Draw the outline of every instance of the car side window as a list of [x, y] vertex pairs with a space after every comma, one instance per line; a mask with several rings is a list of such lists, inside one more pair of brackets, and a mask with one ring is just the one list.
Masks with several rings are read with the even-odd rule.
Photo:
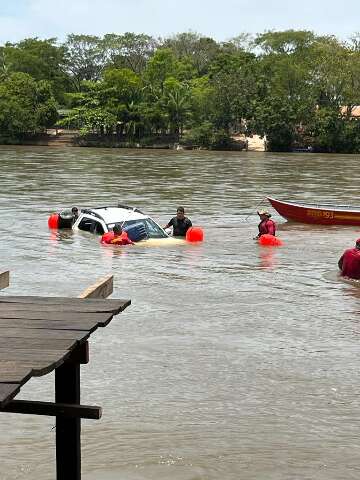
[[166, 237], [166, 235], [162, 229], [152, 220], [149, 218], [145, 220], [145, 222], [147, 231], [150, 238], [162, 238]]
[[102, 235], [105, 233], [104, 230], [104, 229], [100, 222], [95, 221], [95, 231], [93, 231], [97, 234]]
[[102, 235], [104, 232], [103, 225], [102, 227], [101, 223], [94, 219], [84, 217], [80, 222], [78, 226], [79, 229], [85, 231]]

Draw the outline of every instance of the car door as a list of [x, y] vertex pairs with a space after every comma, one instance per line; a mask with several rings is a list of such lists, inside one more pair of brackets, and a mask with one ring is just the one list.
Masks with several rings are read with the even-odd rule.
[[95, 234], [101, 235], [106, 232], [101, 222], [97, 219], [96, 218], [84, 215], [79, 221], [76, 226], [79, 230], [86, 231]]

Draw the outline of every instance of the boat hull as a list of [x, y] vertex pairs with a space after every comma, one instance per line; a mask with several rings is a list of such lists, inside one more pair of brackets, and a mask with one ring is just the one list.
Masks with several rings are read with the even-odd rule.
[[360, 207], [339, 207], [327, 205], [299, 204], [292, 202], [281, 201], [268, 197], [268, 200], [276, 211], [285, 218], [291, 221], [311, 224], [360, 226]]

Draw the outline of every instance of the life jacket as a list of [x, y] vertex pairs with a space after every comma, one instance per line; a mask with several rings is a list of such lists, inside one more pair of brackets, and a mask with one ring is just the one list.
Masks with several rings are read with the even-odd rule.
[[101, 243], [105, 244], [122, 245], [126, 245], [134, 243], [128, 238], [127, 232], [123, 231], [121, 235], [115, 236], [114, 232], [112, 231], [107, 233], [106, 233], [102, 236], [101, 241]]
[[114, 233], [113, 231], [109, 231], [111, 232], [104, 233], [101, 238], [101, 243], [104, 244], [110, 244], [112, 239], [114, 238]]
[[356, 248], [352, 248], [345, 251], [340, 260], [342, 261], [341, 275], [354, 279], [360, 279], [360, 250]]
[[275, 222], [269, 219], [263, 219], [258, 226], [260, 236], [265, 234], [274, 235], [275, 237], [276, 229]]

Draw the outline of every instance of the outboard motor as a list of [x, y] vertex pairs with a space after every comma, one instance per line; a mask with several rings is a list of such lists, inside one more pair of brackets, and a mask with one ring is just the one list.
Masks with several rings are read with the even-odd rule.
[[134, 225], [125, 226], [124, 225], [123, 230], [127, 232], [128, 236], [128, 238], [134, 242], [137, 242], [145, 239], [149, 237], [148, 236], [145, 227], [142, 223], [132, 224]]

